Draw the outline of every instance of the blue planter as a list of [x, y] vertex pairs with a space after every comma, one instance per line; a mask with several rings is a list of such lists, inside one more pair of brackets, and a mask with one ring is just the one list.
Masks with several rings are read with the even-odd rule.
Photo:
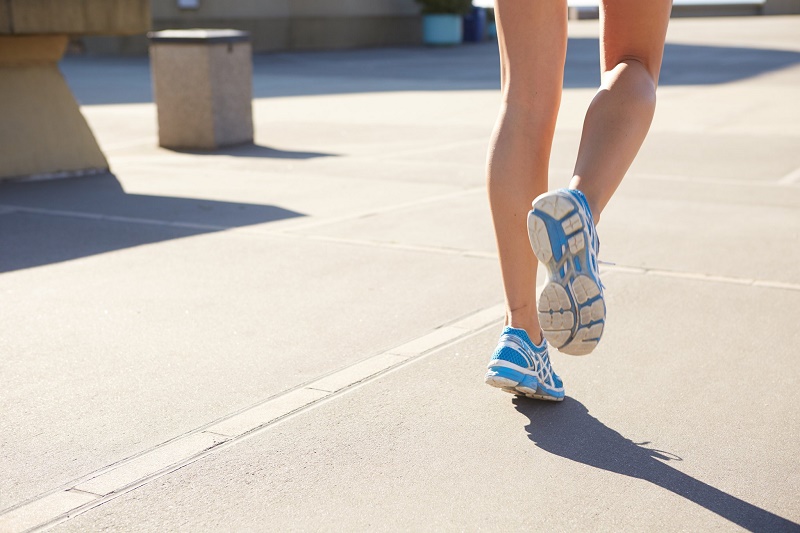
[[481, 42], [485, 39], [486, 33], [487, 13], [485, 8], [473, 7], [472, 11], [468, 14], [464, 16], [464, 42]]
[[423, 16], [423, 43], [430, 45], [455, 45], [462, 42], [463, 34], [463, 20], [462, 16], [455, 14], [430, 14]]

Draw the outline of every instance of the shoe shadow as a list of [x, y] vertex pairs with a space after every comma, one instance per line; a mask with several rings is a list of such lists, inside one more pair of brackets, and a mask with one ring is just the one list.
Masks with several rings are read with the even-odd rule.
[[648, 481], [688, 500], [750, 531], [800, 531], [800, 525], [735, 497], [679, 471], [665, 463], [671, 461], [681, 461], [680, 457], [670, 453], [645, 447], [646, 443], [634, 443], [589, 414], [587, 408], [575, 399], [567, 397], [561, 404], [551, 404], [518, 397], [514, 399], [515, 408], [531, 420], [526, 427], [530, 439], [540, 448], [550, 453], [603, 470]]

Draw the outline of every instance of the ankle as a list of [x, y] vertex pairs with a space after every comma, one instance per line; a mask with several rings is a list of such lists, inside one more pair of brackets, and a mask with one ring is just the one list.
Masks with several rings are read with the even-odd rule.
[[595, 226], [599, 224], [601, 209], [599, 205], [592, 201], [587, 198], [587, 199], [591, 213], [592, 221]]
[[569, 184], [569, 188], [581, 194], [588, 205], [592, 220], [595, 226], [599, 223], [602, 207], [598, 201], [596, 195], [592, 194], [591, 191], [586, 191], [581, 188], [581, 180], [579, 176], [574, 176]]
[[534, 325], [533, 321], [522, 321], [506, 320], [506, 326], [516, 329], [520, 329], [525, 331], [531, 341], [536, 345], [541, 345], [543, 339], [543, 335], [538, 320]]

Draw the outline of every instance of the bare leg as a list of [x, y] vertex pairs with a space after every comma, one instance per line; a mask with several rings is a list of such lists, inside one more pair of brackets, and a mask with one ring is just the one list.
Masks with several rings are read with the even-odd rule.
[[502, 104], [488, 154], [488, 188], [506, 299], [506, 324], [526, 331], [535, 343], [542, 341], [535, 300], [537, 260], [530, 247], [526, 223], [532, 200], [547, 190], [549, 158], [561, 94], [567, 37], [567, 0], [495, 0], [502, 73]]
[[590, 105], [586, 116], [576, 165], [570, 187], [579, 189], [586, 195], [595, 223], [629, 168], [642, 144], [649, 129], [655, 109], [657, 84], [663, 53], [664, 43], [672, 0], [601, 0], [601, 60], [602, 80], [600, 89]]

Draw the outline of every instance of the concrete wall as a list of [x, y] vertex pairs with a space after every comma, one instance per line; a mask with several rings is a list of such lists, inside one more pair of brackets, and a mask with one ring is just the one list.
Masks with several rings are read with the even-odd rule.
[[672, 18], [687, 17], [703, 17], [716, 16], [720, 17], [733, 16], [757, 16], [762, 14], [763, 6], [759, 4], [732, 4], [730, 5], [674, 5], [671, 14]]
[[760, 4], [756, 2], [749, 4], [711, 5], [675, 5], [672, 12], [673, 16], [732, 16], [743, 15], [747, 16], [758, 15], [775, 15], [800, 14], [800, 0], [767, 0]]
[[[232, 28], [251, 32], [254, 52], [382, 46], [418, 45], [421, 41], [421, 22], [418, 5], [412, 0], [199, 0], [199, 9], [178, 9], [178, 0], [152, 0], [153, 29], [186, 28]], [[800, 0], [767, 0], [764, 5], [699, 6], [676, 6], [672, 16], [708, 16], [800, 14]], [[122, 54], [143, 55], [147, 53], [147, 40], [142, 34], [134, 37], [93, 37], [84, 39], [86, 51], [92, 54]], [[4, 0], [20, 2], [40, 2], [49, 0]], [[3, 13], [0, 9], [0, 28], [3, 24]]]
[[[421, 42], [421, 22], [418, 6], [414, 0], [207, 0], [199, 0], [199, 9], [179, 9], [177, 0], [152, 0], [153, 28], [158, 30], [173, 28], [231, 28], [251, 32], [254, 52], [362, 47], [416, 45]], [[102, 54], [116, 53], [145, 54], [147, 45], [145, 38], [141, 36], [132, 39], [106, 38], [89, 38], [84, 40], [87, 52]]]
[[766, 15], [798, 14], [800, 14], [800, 0], [767, 0], [763, 8], [762, 14]]
[[125, 0], [0, 0], [0, 34], [42, 34], [127, 35], [139, 33], [150, 26], [150, 12], [148, 2]]

